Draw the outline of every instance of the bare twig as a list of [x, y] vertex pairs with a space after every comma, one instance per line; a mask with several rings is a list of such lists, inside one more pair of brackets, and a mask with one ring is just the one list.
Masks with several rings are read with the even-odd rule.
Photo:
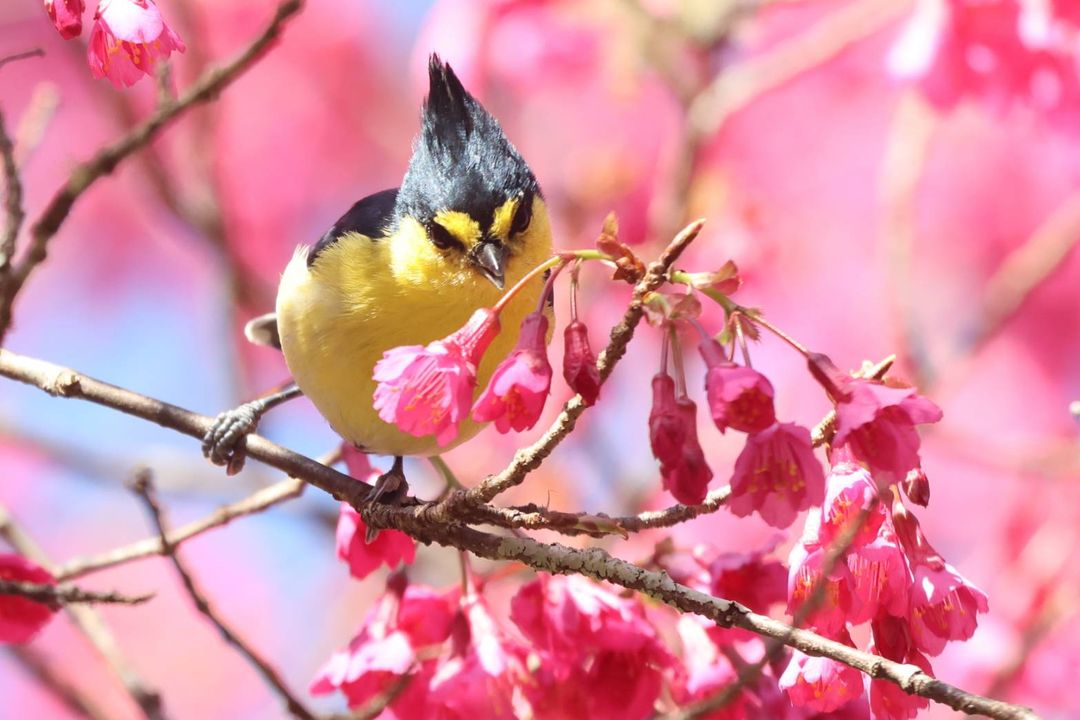
[[[0, 375], [35, 386], [54, 396], [85, 399], [155, 423], [201, 440], [215, 419], [76, 373], [72, 370], [0, 349]], [[325, 466], [314, 460], [290, 451], [255, 434], [246, 436], [245, 446], [247, 455], [296, 477], [302, 477], [310, 482], [312, 477], [318, 477], [320, 488], [337, 488], [330, 493], [339, 499], [355, 497], [357, 491], [368, 492], [372, 486]]]
[[169, 541], [167, 527], [148, 471], [141, 471], [133, 481], [133, 488], [145, 505], [158, 532], [165, 554], [169, 557], [196, 609], [202, 614], [217, 628], [224, 640], [237, 649], [259, 672], [267, 683], [280, 697], [291, 715], [302, 720], [316, 720], [314, 715], [296, 698], [275, 669], [232, 630], [214, 611], [206, 597], [199, 589], [177, 554], [176, 549]]
[[612, 517], [602, 513], [595, 515], [556, 511], [534, 504], [504, 508], [495, 508], [487, 505], [462, 508], [469, 522], [485, 523], [507, 528], [538, 529], [551, 530], [566, 535], [588, 535], [598, 537], [613, 534], [622, 534], [650, 529], [664, 528], [679, 524], [704, 514], [715, 512], [727, 502], [731, 491], [730, 486], [724, 486], [711, 491], [702, 504], [692, 505], [677, 504], [661, 510], [646, 511], [633, 515]]
[[917, 234], [917, 193], [938, 123], [938, 115], [914, 89], [902, 95], [894, 114], [881, 169], [879, 182], [882, 211], [881, 232], [889, 257], [889, 277], [892, 285], [891, 302], [902, 350], [914, 372], [916, 384], [926, 386], [932, 382], [934, 374], [925, 336], [918, 316], [919, 284], [914, 281], [916, 274], [913, 267]]
[[106, 592], [90, 591], [71, 586], [60, 586], [0, 579], [0, 595], [15, 595], [44, 604], [54, 609], [67, 605], [79, 603], [100, 604], [119, 604], [132, 605], [144, 603], [154, 597], [153, 593], [136, 596], [129, 596], [114, 592]]
[[[241, 500], [222, 506], [207, 516], [172, 530], [168, 537], [168, 544], [175, 548], [185, 541], [212, 529], [226, 525], [238, 518], [258, 513], [300, 496], [307, 484], [302, 480], [292, 477], [288, 477], [272, 485], [261, 489]], [[58, 568], [56, 576], [58, 580], [68, 580], [141, 558], [165, 554], [165, 548], [159, 537], [155, 536], [97, 555], [73, 559]], [[318, 459], [323, 465], [334, 465], [340, 458], [340, 447]]]
[[175, 101], [160, 106], [151, 117], [115, 142], [101, 149], [92, 159], [76, 168], [40, 214], [30, 230], [30, 243], [26, 254], [14, 268], [0, 298], [0, 345], [10, 323], [13, 300], [36, 267], [46, 259], [48, 243], [58, 230], [83, 192], [97, 180], [113, 171], [124, 159], [147, 145], [170, 123], [191, 108], [210, 101], [246, 71], [279, 36], [287, 20], [302, 8], [304, 0], [283, 0], [278, 6], [271, 21], [256, 39], [229, 62], [207, 71]]
[[888, 27], [906, 12], [912, 4], [911, 0], [857, 0], [830, 14], [800, 34], [779, 44], [773, 49], [733, 66], [716, 78], [708, 89], [699, 95], [690, 109], [690, 120], [698, 132], [705, 135], [715, 132], [736, 112], [747, 106], [751, 101], [831, 59], [853, 45]]
[[6, 218], [2, 235], [0, 235], [0, 289], [5, 283], [15, 251], [17, 237], [25, 216], [22, 204], [22, 186], [14, 153], [14, 145], [7, 131], [3, 114], [0, 112], [0, 155], [2, 155], [5, 200], [4, 204]]
[[[463, 500], [475, 505], [487, 503], [501, 493], [521, 483], [527, 475], [538, 467], [574, 428], [578, 419], [587, 407], [578, 394], [565, 403], [563, 409], [544, 435], [530, 446], [517, 452], [509, 466], [500, 473], [488, 477], [479, 485], [463, 494], [453, 493], [447, 497], [448, 508], [458, 505]], [[637, 326], [644, 314], [642, 299], [646, 294], [655, 290], [665, 282], [668, 271], [686, 248], [699, 235], [704, 223], [702, 219], [687, 225], [670, 243], [657, 260], [650, 265], [644, 277], [636, 284], [629, 307], [620, 322], [612, 329], [609, 343], [597, 360], [601, 381], [605, 381], [624, 354]]]
[[966, 337], [960, 338], [960, 350], [970, 354], [993, 336], [1021, 307], [1035, 289], [1061, 267], [1080, 240], [1080, 192], [1074, 192], [1052, 212], [1025, 242], [1006, 256], [986, 285], [980, 311]]
[[0, 68], [10, 63], [26, 59], [45, 56], [45, 51], [41, 48], [35, 48], [28, 51], [18, 53], [0, 58]]
[[109, 720], [109, 716], [78, 688], [59, 675], [43, 655], [30, 646], [13, 645], [7, 648], [10, 655], [30, 674], [68, 709], [77, 716], [91, 720]]
[[[65, 610], [79, 629], [96, 649], [112, 672], [116, 675], [134, 701], [148, 720], [165, 720], [167, 716], [164, 710], [160, 694], [143, 681], [120, 650], [113, 635], [100, 616], [92, 607], [76, 604], [66, 606]], [[32, 560], [55, 576], [53, 564], [41, 548], [15, 522], [5, 508], [0, 507], [0, 536], [21, 554]]]

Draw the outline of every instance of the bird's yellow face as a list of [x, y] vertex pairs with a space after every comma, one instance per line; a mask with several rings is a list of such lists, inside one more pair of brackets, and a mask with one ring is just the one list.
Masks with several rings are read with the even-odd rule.
[[441, 209], [426, 223], [411, 217], [403, 217], [390, 247], [392, 273], [401, 281], [416, 284], [436, 282], [452, 286], [474, 287], [485, 296], [497, 297], [505, 286], [516, 281], [533, 267], [547, 259], [551, 252], [551, 232], [546, 205], [540, 196], [520, 194], [503, 201], [485, 221], [463, 210]]

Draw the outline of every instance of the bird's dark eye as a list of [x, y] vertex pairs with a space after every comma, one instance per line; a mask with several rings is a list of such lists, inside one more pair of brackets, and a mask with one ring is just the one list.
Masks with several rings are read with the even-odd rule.
[[444, 226], [437, 222], [433, 222], [428, 226], [429, 235], [433, 244], [440, 249], [445, 250], [455, 246], [461, 248], [461, 242], [448, 230]]
[[528, 197], [522, 197], [516, 210], [510, 229], [512, 235], [522, 233], [529, 227], [532, 216], [532, 200]]

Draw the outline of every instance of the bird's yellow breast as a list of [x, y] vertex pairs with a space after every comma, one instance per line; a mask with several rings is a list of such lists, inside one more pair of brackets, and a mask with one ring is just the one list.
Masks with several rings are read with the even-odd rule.
[[[428, 241], [420, 224], [406, 218], [392, 237], [373, 239], [354, 233], [345, 235], [322, 250], [310, 268], [307, 263], [308, 247], [299, 247], [285, 271], [279, 287], [276, 310], [283, 352], [295, 382], [341, 437], [371, 452], [389, 455], [430, 455], [443, 451], [432, 437], [414, 437], [381, 420], [373, 407], [373, 367], [387, 349], [404, 345], [424, 345], [458, 330], [477, 308], [493, 306], [502, 293], [461, 257], [441, 252]], [[537, 277], [508, 305], [501, 315], [501, 331], [488, 350], [478, 369], [477, 393], [485, 386], [493, 370], [515, 345], [521, 320], [536, 308], [544, 281]], [[506, 271], [506, 286], [511, 287], [529, 271], [551, 255], [551, 239], [546, 212], [536, 212], [529, 230], [511, 246], [513, 252]], [[481, 427], [470, 420], [463, 423], [455, 445], [473, 436]]]

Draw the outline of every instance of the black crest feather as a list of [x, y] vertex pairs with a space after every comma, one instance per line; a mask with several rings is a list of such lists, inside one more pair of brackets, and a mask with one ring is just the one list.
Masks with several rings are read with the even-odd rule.
[[531, 170], [504, 134], [498, 122], [464, 87], [450, 66], [433, 53], [429, 62], [429, 93], [423, 107], [421, 131], [414, 145], [413, 154], [397, 198], [396, 216], [409, 215], [423, 221], [429, 220], [441, 209], [466, 211], [486, 226], [497, 208], [512, 196], [540, 194], [539, 186]]

